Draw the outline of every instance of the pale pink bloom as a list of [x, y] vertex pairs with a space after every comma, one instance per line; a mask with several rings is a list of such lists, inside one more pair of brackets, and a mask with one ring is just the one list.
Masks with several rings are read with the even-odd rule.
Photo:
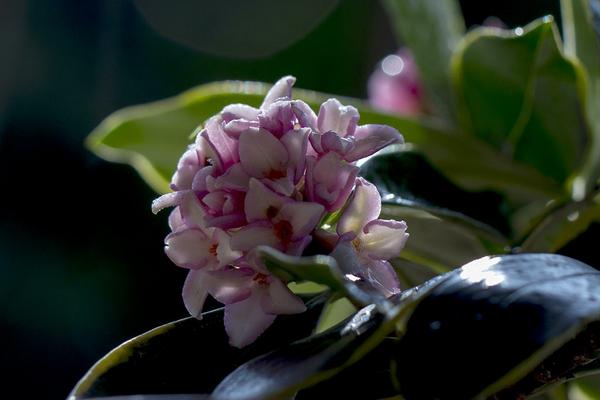
[[374, 107], [389, 112], [410, 115], [416, 115], [424, 113], [423, 98], [423, 90], [417, 66], [410, 52], [406, 49], [400, 49], [397, 53], [386, 56], [378, 65], [376, 69], [372, 74], [368, 82], [368, 90], [369, 100]]
[[389, 296], [400, 291], [397, 277], [391, 265], [387, 260], [398, 257], [409, 235], [406, 231], [405, 221], [385, 220], [377, 219], [381, 210], [381, 199], [375, 186], [362, 178], [358, 178], [352, 195], [337, 224], [337, 232], [340, 238], [332, 255], [338, 258], [343, 257], [345, 261], [354, 263], [357, 275], [367, 279], [380, 288], [382, 292]]
[[284, 314], [293, 314], [305, 311], [306, 307], [302, 301], [289, 290], [285, 284], [262, 269], [250, 267], [247, 263], [237, 268], [230, 268], [213, 272], [191, 271], [184, 286], [183, 295], [188, 309], [192, 315], [199, 316], [205, 299], [208, 293], [225, 306], [225, 328], [230, 340], [231, 345], [240, 348], [252, 343], [267, 328], [271, 325], [277, 315]]
[[260, 245], [267, 245], [289, 254], [300, 255], [311, 239], [310, 233], [315, 229], [324, 212], [324, 207], [317, 203], [296, 201], [287, 197], [282, 196], [274, 192], [259, 181], [253, 178], [250, 182], [250, 188], [247, 194], [244, 208], [249, 224], [232, 234], [231, 247], [236, 250], [247, 252]]

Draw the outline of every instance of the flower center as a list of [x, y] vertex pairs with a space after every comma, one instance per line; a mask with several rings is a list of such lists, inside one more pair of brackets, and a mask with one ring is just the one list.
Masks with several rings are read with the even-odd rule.
[[268, 219], [272, 219], [276, 216], [279, 211], [275, 206], [269, 206], [266, 211], [266, 216], [267, 214]]
[[356, 252], [360, 252], [361, 246], [362, 245], [360, 239], [358, 238], [356, 238], [351, 241], [351, 242], [353, 246], [356, 251]]
[[252, 279], [255, 282], [260, 285], [261, 285], [265, 286], [269, 284], [268, 279], [268, 275], [261, 273], [256, 273]]
[[282, 178], [286, 176], [286, 173], [287, 172], [278, 170], [272, 169], [267, 173], [266, 178], [269, 179], [273, 180]]
[[217, 256], [218, 243], [214, 243], [209, 247], [208, 252], [214, 256]]
[[285, 245], [290, 243], [293, 232], [293, 228], [291, 224], [285, 220], [281, 220], [273, 225], [275, 236]]

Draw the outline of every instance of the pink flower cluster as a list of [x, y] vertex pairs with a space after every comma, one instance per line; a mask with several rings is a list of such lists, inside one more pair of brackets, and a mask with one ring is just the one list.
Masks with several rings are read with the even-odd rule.
[[252, 342], [273, 322], [277, 315], [298, 313], [305, 310], [305, 304], [288, 289], [285, 283], [268, 272], [252, 251], [259, 245], [268, 245], [290, 255], [301, 255], [313, 238], [323, 217], [343, 209], [333, 244], [341, 249], [350, 248], [359, 267], [358, 273], [375, 282], [381, 282], [382, 289], [387, 295], [398, 291], [397, 279], [387, 260], [398, 255], [408, 234], [404, 222], [379, 221], [380, 199], [375, 187], [357, 176], [358, 168], [353, 162], [372, 154], [390, 144], [402, 142], [402, 136], [393, 128], [380, 125], [357, 125], [360, 116], [354, 107], [341, 105], [337, 99], [330, 99], [321, 105], [317, 116], [305, 102], [290, 99], [295, 78], [287, 76], [278, 81], [268, 93], [259, 109], [241, 104], [229, 105], [209, 120], [180, 160], [171, 183], [172, 192], [153, 201], [153, 212], [175, 206], [168, 219], [172, 233], [165, 238], [165, 253], [177, 265], [190, 270], [183, 288], [184, 303], [191, 315], [200, 318], [205, 299], [209, 295], [225, 305], [225, 328], [233, 346], [242, 347]]

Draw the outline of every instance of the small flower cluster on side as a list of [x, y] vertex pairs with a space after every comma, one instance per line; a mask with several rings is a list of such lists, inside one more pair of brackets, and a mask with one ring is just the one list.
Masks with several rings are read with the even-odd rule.
[[217, 115], [208, 120], [194, 142], [181, 157], [171, 183], [172, 192], [157, 198], [152, 205], [154, 213], [166, 207], [175, 207], [168, 218], [172, 233], [165, 238], [165, 253], [176, 265], [190, 270], [183, 288], [184, 303], [191, 315], [200, 318], [205, 299], [209, 295], [225, 305], [225, 328], [233, 346], [242, 347], [252, 342], [273, 322], [277, 315], [303, 312], [306, 306], [281, 280], [270, 274], [252, 252], [257, 246], [268, 245], [290, 255], [300, 256], [319, 230], [319, 223], [326, 214], [343, 210], [333, 242], [334, 252], [344, 249], [354, 252], [358, 275], [377, 283], [388, 296], [399, 291], [396, 276], [387, 260], [398, 255], [408, 235], [404, 222], [378, 220], [381, 202], [375, 186], [358, 177], [358, 167], [353, 163], [374, 153], [390, 144], [402, 142], [402, 136], [392, 127], [381, 125], [358, 125], [359, 115], [354, 107], [344, 106], [336, 99], [327, 100], [316, 115], [306, 103], [290, 98], [295, 78], [287, 76], [279, 80], [267, 94], [259, 109], [238, 103], [227, 106]]

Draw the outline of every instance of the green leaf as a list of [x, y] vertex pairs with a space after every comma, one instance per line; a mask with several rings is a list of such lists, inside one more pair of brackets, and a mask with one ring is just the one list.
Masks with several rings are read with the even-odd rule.
[[426, 158], [417, 152], [411, 150], [385, 154], [374, 157], [361, 166], [360, 175], [376, 185], [383, 199], [383, 204], [390, 205], [402, 205], [425, 210], [444, 219], [463, 224], [474, 231], [485, 231], [489, 237], [506, 242], [505, 236], [510, 235], [511, 228], [508, 223], [508, 205], [500, 195], [491, 191], [481, 192], [469, 192], [457, 186], [432, 167]]
[[[220, 82], [197, 87], [170, 99], [117, 111], [100, 124], [89, 137], [87, 143], [94, 152], [107, 160], [128, 163], [133, 166], [152, 187], [159, 192], [168, 192], [168, 184], [180, 157], [191, 140], [190, 136], [198, 124], [220, 111], [222, 107], [230, 103], [260, 104], [269, 86], [264, 84], [252, 82]], [[407, 142], [416, 146], [432, 163], [436, 168], [458, 184], [471, 190], [493, 189], [506, 194], [514, 204], [521, 204], [536, 201], [544, 203], [561, 193], [560, 187], [531, 168], [519, 164], [501, 155], [489, 146], [472, 138], [452, 135], [425, 119], [417, 121], [392, 115], [375, 112], [358, 99], [340, 98], [343, 103], [355, 105], [361, 111], [361, 123], [389, 124], [402, 132]], [[294, 90], [293, 97], [305, 100], [316, 110], [322, 101], [331, 96], [303, 90]]]
[[[402, 296], [395, 299], [396, 305], [392, 312], [385, 314], [379, 313], [374, 304], [363, 308], [345, 324], [339, 325], [330, 330], [293, 343], [254, 359], [241, 366], [225, 378], [212, 394], [216, 400], [276, 399], [287, 398], [294, 395], [296, 391], [316, 384], [332, 377], [377, 349], [397, 326], [403, 326], [406, 319], [418, 304], [427, 290], [405, 292]], [[376, 396], [377, 391], [375, 387], [371, 394]], [[369, 373], [363, 374], [367, 380]], [[436, 285], [430, 285], [430, 289]]]
[[450, 81], [450, 61], [452, 53], [465, 31], [464, 23], [458, 2], [454, 0], [386, 0], [383, 4], [385, 5], [400, 43], [410, 48], [416, 61], [425, 86], [427, 97], [432, 103], [435, 112], [450, 122], [454, 122], [454, 107]]
[[575, 202], [568, 202], [560, 207], [541, 221], [531, 233], [527, 237], [521, 246], [522, 251], [527, 252], [554, 252], [558, 250], [585, 231], [592, 222], [600, 222], [600, 190], [598, 192], [591, 194], [585, 199]]
[[[70, 399], [86, 399], [92, 397], [141, 394], [186, 393], [210, 393], [224, 376], [243, 363], [273, 348], [301, 338], [310, 334], [329, 296], [324, 294], [309, 298], [306, 302], [308, 311], [303, 314], [279, 316], [271, 327], [252, 344], [242, 349], [237, 349], [230, 346], [223, 326], [223, 309], [203, 313], [202, 320], [188, 318], [163, 325], [128, 341], [113, 350], [95, 364], [77, 384], [70, 395]], [[200, 364], [205, 365], [200, 375], [198, 369]]]
[[389, 310], [389, 305], [385, 297], [369, 282], [355, 275], [354, 265], [345, 264], [331, 256], [321, 255], [306, 257], [297, 257], [288, 255], [268, 246], [260, 246], [255, 249], [269, 271], [286, 282], [292, 281], [297, 282], [309, 281], [325, 285], [334, 291], [347, 297], [356, 307], [363, 307], [370, 304], [376, 304], [380, 310], [385, 313]]
[[535, 168], [558, 183], [564, 183], [580, 165], [590, 134], [585, 118], [585, 81], [580, 67], [564, 57], [561, 51], [556, 27], [550, 16], [532, 23], [523, 29], [511, 32], [490, 28], [478, 28], [465, 37], [453, 59], [453, 81], [458, 98], [461, 120], [464, 130], [491, 144], [508, 156]]
[[586, 103], [587, 117], [593, 132], [592, 140], [587, 152], [584, 163], [580, 172], [573, 182], [573, 196], [580, 201], [589, 191], [593, 189], [600, 177], [600, 114], [597, 110], [600, 110], [600, 32], [595, 30], [592, 12], [592, 0], [561, 0], [562, 19], [565, 42], [565, 53], [581, 62], [587, 76], [587, 99]]
[[563, 256], [548, 254], [521, 254], [483, 258], [438, 278], [438, 283], [426, 293], [410, 317], [395, 352], [398, 362], [397, 376], [403, 397], [407, 399], [499, 398], [521, 398], [550, 384], [572, 378], [573, 371], [598, 357], [600, 328], [600, 272], [575, 260]]

